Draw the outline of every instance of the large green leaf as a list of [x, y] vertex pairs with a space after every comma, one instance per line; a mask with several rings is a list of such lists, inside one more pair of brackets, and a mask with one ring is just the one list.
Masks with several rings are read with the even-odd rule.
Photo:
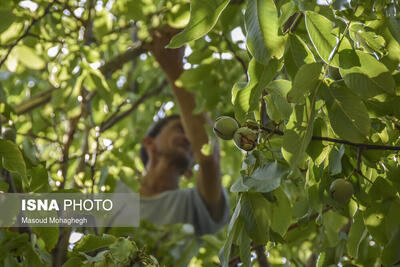
[[327, 239], [326, 241], [328, 242], [329, 246], [336, 246], [340, 240], [339, 234], [338, 234], [341, 228], [348, 222], [348, 218], [347, 218], [336, 212], [332, 211], [328, 211], [322, 215], [322, 221], [324, 229], [323, 229]]
[[43, 58], [38, 55], [36, 51], [29, 47], [25, 46], [21, 45], [23, 46], [18, 46], [14, 49], [13, 54], [14, 52], [17, 57], [19, 62], [20, 62], [27, 67], [32, 69], [39, 70], [43, 69], [46, 66], [46, 62]]
[[177, 48], [188, 42], [198, 39], [206, 34], [213, 28], [217, 21], [221, 13], [225, 8], [229, 2], [229, 0], [193, 0], [191, 2], [190, 19], [188, 24], [184, 30], [180, 33], [173, 37], [171, 41], [168, 46], [170, 48]]
[[269, 53], [270, 57], [278, 58], [278, 59], [282, 57], [285, 48], [285, 44], [286, 38], [279, 34], [279, 30], [278, 11], [275, 5], [275, 0], [257, 0], [257, 16], [261, 30], [264, 42], [266, 48]]
[[366, 209], [363, 213], [364, 223], [370, 235], [373, 237], [374, 241], [378, 243], [383, 246], [386, 245], [389, 240], [386, 230], [385, 224], [386, 220], [386, 215], [390, 206], [383, 203], [373, 203], [368, 205]]
[[383, 50], [386, 45], [385, 39], [381, 36], [377, 35], [375, 32], [369, 31], [364, 27], [362, 23], [352, 23], [349, 29], [351, 38], [357, 43], [363, 47], [366, 51], [371, 53], [376, 52], [382, 55], [383, 51]]
[[241, 261], [245, 267], [250, 267], [251, 265], [251, 240], [245, 229], [245, 227], [242, 227], [242, 228], [237, 239], [237, 243], [239, 247], [239, 253]]
[[266, 102], [266, 107], [268, 116], [273, 120], [276, 121], [284, 120], [288, 120], [292, 112], [292, 108], [291, 104], [287, 102], [287, 94], [291, 88], [291, 82], [286, 80], [274, 80], [268, 84], [266, 89], [268, 93], [264, 98]]
[[388, 243], [384, 248], [382, 252], [382, 261], [385, 266], [392, 266], [392, 265], [397, 263], [400, 259], [400, 225], [399, 227], [395, 233], [391, 238]]
[[329, 89], [329, 93], [330, 99], [326, 100], [327, 101], [329, 121], [330, 121], [332, 128], [337, 135], [346, 140], [359, 143], [365, 141], [370, 131], [370, 122], [367, 109], [362, 101], [347, 88], [334, 83]]
[[289, 102], [294, 102], [300, 104], [305, 104], [305, 97], [307, 97], [309, 93], [314, 91], [318, 83], [322, 67], [322, 63], [312, 63], [301, 66], [295, 77], [291, 90], [288, 92], [287, 97]]
[[43, 239], [46, 245], [46, 249], [49, 251], [50, 251], [57, 245], [59, 238], [59, 227], [33, 227], [33, 231], [42, 239]]
[[245, 223], [245, 227], [248, 234], [256, 244], [265, 244], [269, 239], [269, 230], [270, 218], [268, 214], [268, 202], [261, 194], [257, 193], [243, 193], [241, 204], [240, 218], [242, 218]]
[[[318, 54], [325, 63], [329, 63], [331, 54], [337, 44], [337, 37], [332, 34], [333, 29], [333, 25], [331, 21], [325, 17], [317, 13], [311, 11], [307, 11], [306, 14], [306, 21], [305, 19], [308, 34]], [[340, 47], [338, 50], [339, 51], [346, 48], [351, 48], [351, 46], [346, 38], [344, 38]], [[336, 54], [331, 61], [331, 65], [335, 67], [339, 67], [339, 58]]]
[[[385, 93], [394, 96], [396, 84], [391, 74], [384, 64], [380, 62], [372, 56], [357, 50], [355, 55], [353, 51], [352, 53], [348, 50], [344, 50], [340, 52], [340, 66], [341, 64], [340, 72], [347, 86], [355, 93], [362, 98], [365, 99]], [[353, 57], [358, 57], [352, 60], [358, 64], [350, 67], [346, 62], [348, 57], [347, 54], [352, 54]]]
[[357, 258], [359, 251], [359, 247], [361, 242], [365, 237], [367, 233], [364, 224], [362, 215], [363, 214], [359, 211], [358, 210], [354, 216], [354, 220], [351, 226], [348, 237], [347, 247], [347, 251], [350, 256], [354, 258]]
[[7, 169], [9, 171], [18, 173], [23, 179], [26, 183], [26, 165], [24, 160], [22, 154], [17, 145], [16, 145], [12, 142], [8, 140], [0, 139], [0, 156], [2, 156], [3, 160], [3, 167]]
[[309, 143], [310, 143], [313, 131], [313, 126], [315, 115], [315, 99], [310, 105], [296, 105], [288, 122], [284, 131], [283, 141], [282, 154], [285, 159], [290, 165], [293, 170], [297, 167], [302, 160], [307, 149]]
[[270, 53], [267, 49], [264, 42], [263, 35], [258, 17], [258, 0], [250, 0], [247, 2], [247, 6], [245, 14], [245, 24], [247, 33], [246, 36], [246, 43], [248, 50], [255, 59], [259, 62], [266, 65], [271, 57]]
[[291, 223], [292, 213], [291, 205], [289, 200], [285, 192], [281, 188], [277, 188], [273, 193], [273, 194], [277, 201], [270, 203], [271, 223], [271, 229], [275, 232], [283, 236]]
[[276, 161], [265, 164], [256, 169], [250, 176], [245, 176], [237, 180], [230, 190], [233, 192], [245, 192], [249, 191], [258, 192], [270, 192], [274, 190], [280, 186], [281, 181], [288, 173], [288, 169]]
[[1, 33], [7, 29], [8, 29], [11, 24], [16, 20], [16, 16], [13, 14], [12, 10], [8, 9], [0, 9], [0, 18], [1, 16], [0, 25], [0, 33]]
[[399, 44], [400, 42], [400, 18], [399, 13], [400, 9], [397, 5], [396, 7], [396, 3], [392, 2], [387, 7], [387, 16], [385, 16], [390, 31], [392, 35], [397, 41]]
[[289, 36], [287, 44], [287, 48], [284, 56], [285, 68], [291, 78], [294, 79], [295, 76], [300, 67], [305, 64], [315, 62], [314, 56], [302, 39], [296, 35], [294, 34]]
[[249, 112], [257, 110], [262, 92], [265, 88], [268, 83], [273, 79], [279, 67], [279, 61], [272, 59], [268, 65], [263, 65], [258, 63], [254, 58], [250, 61], [248, 70], [249, 76], [249, 81], [245, 87], [243, 87], [243, 83], [237, 83], [232, 90], [232, 101], [235, 107], [235, 113], [238, 120], [242, 123], [245, 121], [245, 115]]

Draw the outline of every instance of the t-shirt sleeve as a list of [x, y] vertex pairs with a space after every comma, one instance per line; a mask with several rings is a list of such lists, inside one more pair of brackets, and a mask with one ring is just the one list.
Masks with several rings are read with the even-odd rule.
[[191, 188], [190, 198], [192, 203], [193, 208], [192, 213], [193, 211], [193, 223], [196, 230], [196, 234], [201, 235], [207, 234], [211, 234], [216, 232], [226, 225], [229, 221], [230, 216], [229, 211], [230, 211], [229, 206], [228, 195], [226, 190], [223, 186], [222, 188], [223, 206], [224, 204], [223, 213], [220, 220], [216, 221], [212, 218], [202, 197], [199, 192], [197, 187], [193, 187], [195, 188]]

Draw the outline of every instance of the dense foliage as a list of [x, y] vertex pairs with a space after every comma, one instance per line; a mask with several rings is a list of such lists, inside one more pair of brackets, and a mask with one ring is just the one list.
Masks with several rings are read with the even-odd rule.
[[[194, 237], [192, 229], [186, 225], [171, 226], [161, 229], [143, 222], [140, 228], [82, 229], [56, 228], [0, 229], [0, 266], [59, 266], [66, 262], [65, 266], [93, 266], [156, 265], [177, 266], [181, 264], [233, 266], [240, 262], [247, 266], [257, 262], [261, 266], [338, 266], [391, 266], [400, 262], [400, 174], [399, 167], [400, 91], [400, 8], [397, 0], [360, 1], [242, 0], [77, 0], [31, 1], [5, 0], [0, 2], [0, 101], [2, 138], [0, 142], [0, 190], [4, 192], [50, 192], [55, 191], [112, 192], [118, 179], [137, 191], [143, 167], [139, 157], [140, 142], [147, 127], [152, 121], [177, 111], [170, 88], [158, 64], [145, 47], [154, 31], [176, 33], [176, 29], [183, 29], [170, 41], [169, 48], [185, 47], [185, 70], [177, 82], [196, 94], [197, 112], [205, 110], [214, 119], [222, 115], [232, 116], [243, 126], [254, 120], [259, 135], [257, 147], [250, 152], [239, 151], [230, 141], [221, 141], [223, 184], [229, 188], [233, 213], [229, 226], [216, 236]], [[354, 192], [349, 201], [334, 201], [330, 184], [339, 177], [352, 184]], [[78, 233], [86, 234], [77, 242], [69, 238]], [[182, 187], [193, 186], [193, 180], [182, 181]], [[209, 132], [211, 141], [216, 139], [210, 127]]]

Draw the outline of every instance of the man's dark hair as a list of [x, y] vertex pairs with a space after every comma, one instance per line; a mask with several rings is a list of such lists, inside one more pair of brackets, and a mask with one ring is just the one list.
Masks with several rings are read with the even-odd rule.
[[[159, 134], [165, 125], [166, 126], [168, 122], [169, 122], [176, 119], [180, 119], [180, 115], [174, 114], [169, 116], [168, 116], [161, 119], [152, 124], [148, 129], [146, 134], [145, 137], [149, 136], [150, 137], [154, 138], [159, 135]], [[148, 160], [148, 155], [146, 150], [143, 144], [142, 143], [140, 150], [140, 156], [143, 163], [145, 167], [146, 167]]]

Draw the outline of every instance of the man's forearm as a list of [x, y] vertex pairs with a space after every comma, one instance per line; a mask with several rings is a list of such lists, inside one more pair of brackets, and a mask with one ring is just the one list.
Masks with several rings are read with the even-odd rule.
[[174, 95], [181, 113], [181, 117], [185, 133], [191, 144], [195, 156], [199, 164], [199, 176], [197, 179], [197, 184], [199, 191], [211, 213], [212, 217], [218, 220], [218, 215], [221, 214], [221, 180], [219, 160], [219, 147], [216, 142], [213, 151], [211, 155], [205, 155], [201, 153], [202, 146], [208, 143], [208, 136], [205, 127], [206, 124], [211, 124], [211, 120], [204, 112], [199, 114], [193, 114], [196, 104], [194, 94], [175, 84], [176, 81], [183, 72], [183, 60], [184, 48], [176, 49], [166, 49], [165, 46], [169, 41], [169, 37], [156, 32], [153, 35], [153, 42], [146, 45], [155, 57], [166, 75], [172, 87]]

